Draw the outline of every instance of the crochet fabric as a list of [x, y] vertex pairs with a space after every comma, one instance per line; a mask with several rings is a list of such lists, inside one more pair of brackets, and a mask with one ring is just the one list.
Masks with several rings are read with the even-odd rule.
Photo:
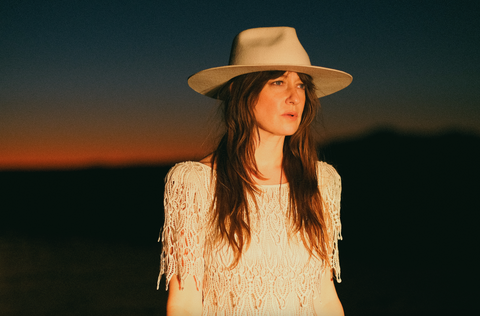
[[[241, 259], [235, 268], [229, 269], [234, 256], [227, 245], [210, 246], [207, 241], [212, 240], [209, 228], [210, 210], [213, 197], [215, 180], [210, 167], [198, 162], [184, 162], [174, 166], [166, 176], [165, 197], [165, 222], [161, 238], [163, 247], [158, 283], [165, 273], [167, 288], [171, 277], [178, 274], [180, 281], [192, 275], [197, 285], [203, 292], [203, 315], [315, 315], [313, 300], [319, 293], [322, 273], [325, 266], [323, 262], [309, 255], [298, 235], [289, 234], [289, 222], [286, 216], [289, 203], [289, 184], [277, 185], [259, 185], [261, 191], [256, 196], [258, 210], [253, 201], [249, 200], [252, 239], [248, 249], [242, 253]], [[338, 241], [341, 237], [340, 208], [341, 180], [335, 169], [326, 163], [318, 161], [317, 168], [320, 189], [325, 212], [328, 212], [328, 233], [330, 237], [330, 266], [334, 269], [337, 281], [341, 283], [338, 253]]]

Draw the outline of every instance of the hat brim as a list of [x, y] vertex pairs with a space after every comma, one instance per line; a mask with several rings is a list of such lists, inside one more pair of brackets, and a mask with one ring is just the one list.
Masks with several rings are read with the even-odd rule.
[[217, 67], [204, 70], [194, 74], [188, 78], [188, 85], [195, 91], [206, 96], [214, 98], [218, 98], [218, 93], [221, 87], [231, 79], [240, 75], [254, 72], [279, 70], [282, 71], [292, 71], [307, 74], [311, 76], [316, 87], [316, 94], [318, 98], [326, 96], [345, 88], [351, 83], [353, 79], [351, 75], [342, 71], [318, 66], [277, 65], [229, 65], [227, 66]]

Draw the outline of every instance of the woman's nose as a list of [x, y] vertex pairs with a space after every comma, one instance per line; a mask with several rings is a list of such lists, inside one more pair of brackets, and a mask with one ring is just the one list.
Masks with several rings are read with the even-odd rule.
[[286, 91], [288, 92], [287, 101], [288, 104], [294, 104], [294, 105], [298, 104], [300, 99], [299, 92], [296, 86], [292, 86], [294, 87], [288, 87], [290, 88]]

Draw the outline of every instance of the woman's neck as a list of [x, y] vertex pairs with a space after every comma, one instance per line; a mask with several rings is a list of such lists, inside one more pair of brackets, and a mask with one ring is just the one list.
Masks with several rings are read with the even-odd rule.
[[283, 153], [283, 146], [285, 138], [284, 136], [273, 136], [269, 137], [262, 137], [256, 148], [255, 155], [256, 162], [258, 170], [265, 179], [261, 179], [254, 177], [254, 180], [259, 184], [274, 184], [285, 183], [286, 181], [285, 177], [282, 171]]

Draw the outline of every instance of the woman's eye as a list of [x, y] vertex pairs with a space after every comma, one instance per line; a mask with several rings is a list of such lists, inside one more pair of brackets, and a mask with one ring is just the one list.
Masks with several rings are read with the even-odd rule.
[[306, 90], [305, 89], [305, 84], [301, 83], [303, 84], [300, 84], [298, 85], [300, 89]]
[[271, 84], [276, 85], [282, 85], [283, 83], [283, 81], [279, 80], [277, 81], [275, 81]]

